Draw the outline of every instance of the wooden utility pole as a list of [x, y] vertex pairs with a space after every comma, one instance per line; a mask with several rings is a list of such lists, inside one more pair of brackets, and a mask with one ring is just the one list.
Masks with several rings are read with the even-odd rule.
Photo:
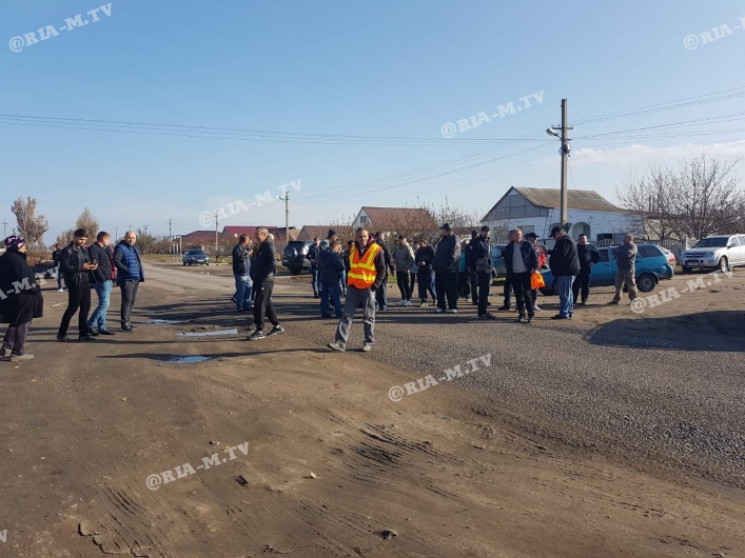
[[286, 247], [289, 243], [289, 201], [290, 197], [289, 196], [289, 192], [285, 192], [284, 197], [278, 197], [285, 202], [285, 236], [286, 234], [285, 243]]
[[571, 141], [566, 132], [574, 128], [567, 125], [567, 99], [562, 99], [561, 104], [562, 118], [560, 126], [552, 126], [546, 133], [559, 137], [561, 141], [560, 153], [562, 158], [561, 163], [561, 168], [560, 215], [561, 226], [566, 227], [568, 223], [568, 183], [567, 179], [568, 169], [568, 159], [570, 151], [569, 141]]

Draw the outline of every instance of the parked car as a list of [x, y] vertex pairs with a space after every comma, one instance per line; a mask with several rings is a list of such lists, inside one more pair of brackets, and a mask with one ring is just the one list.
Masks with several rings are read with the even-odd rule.
[[676, 266], [677, 262], [676, 258], [674, 253], [666, 248], [665, 247], [659, 246], [660, 249], [664, 252], [668, 259], [668, 263], [674, 268]]
[[[667, 256], [660, 247], [652, 244], [639, 244], [635, 268], [635, 273], [637, 288], [642, 292], [651, 292], [661, 279], [671, 279], [674, 275], [673, 267], [669, 264]], [[590, 287], [614, 285], [617, 268], [616, 262], [614, 258], [615, 246], [597, 248], [601, 259], [593, 267], [590, 282]], [[546, 287], [540, 291], [545, 295], [556, 294], [553, 290], [553, 277], [550, 269], [542, 272]]]
[[203, 265], [209, 265], [210, 261], [209, 257], [203, 250], [195, 249], [191, 249], [184, 253], [182, 260], [183, 266], [196, 264]]
[[305, 270], [310, 270], [310, 262], [307, 258], [309, 248], [313, 243], [313, 241], [290, 241], [283, 251], [282, 258], [282, 264], [293, 274], [298, 274]]
[[735, 267], [745, 265], [745, 235], [712, 235], [700, 240], [692, 249], [684, 251], [681, 255], [681, 265], [684, 273], [690, 273], [693, 268], [708, 269], [717, 269], [723, 272]]

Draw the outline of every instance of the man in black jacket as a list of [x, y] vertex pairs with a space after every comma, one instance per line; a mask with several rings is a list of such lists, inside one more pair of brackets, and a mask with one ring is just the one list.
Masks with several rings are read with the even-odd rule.
[[478, 293], [477, 297], [478, 303], [478, 317], [481, 319], [493, 319], [496, 317], [487, 311], [488, 300], [491, 281], [492, 260], [489, 242], [490, 228], [485, 225], [482, 226], [480, 235], [471, 240], [466, 256], [466, 264], [469, 270], [476, 275], [477, 279]]
[[115, 274], [113, 260], [113, 251], [110, 245], [110, 234], [104, 231], [98, 233], [96, 242], [89, 247], [88, 251], [92, 261], [98, 264], [98, 268], [90, 272], [94, 280], [94, 285], [99, 301], [97, 306], [87, 323], [88, 331], [91, 336], [106, 335], [115, 335], [106, 326], [106, 316], [109, 305]]
[[[275, 313], [271, 299], [273, 290], [276, 267], [276, 251], [273, 239], [269, 238], [268, 228], [259, 226], [256, 231], [256, 249], [251, 267], [251, 277], [254, 283], [255, 296], [254, 307], [254, 321], [256, 330], [247, 338], [252, 341], [263, 339], [268, 335], [273, 336], [281, 333], [285, 330], [280, 324]], [[273, 328], [268, 334], [264, 334], [264, 315], [272, 323]]]
[[385, 273], [381, 285], [376, 290], [376, 298], [377, 310], [381, 312], [385, 310], [388, 304], [387, 295], [387, 286], [389, 270], [392, 274], [395, 270], [392, 261], [391, 254], [386, 244], [386, 233], [378, 231], [373, 236], [376, 243], [383, 249], [385, 265]]
[[434, 259], [434, 251], [425, 237], [420, 240], [420, 246], [415, 254], [415, 263], [418, 268], [417, 276], [420, 302], [421, 307], [426, 307], [428, 303], [427, 295], [430, 293], [434, 303], [436, 299], [436, 295], [433, 282], [432, 263]]
[[319, 298], [320, 294], [319, 271], [320, 240], [320, 239], [314, 236], [313, 243], [309, 246], [306, 258], [310, 261], [310, 266], [313, 294], [314, 298]]
[[511, 231], [512, 242], [505, 249], [504, 255], [505, 264], [515, 295], [519, 315], [518, 322], [523, 323], [529, 323], [533, 321], [535, 311], [531, 293], [531, 275], [538, 269], [538, 257], [532, 242], [523, 239], [521, 229], [517, 228]]
[[594, 264], [599, 262], [600, 255], [597, 249], [592, 245], [588, 243], [588, 238], [584, 233], [578, 236], [577, 250], [580, 267], [579, 273], [572, 286], [573, 299], [576, 303], [579, 299], [580, 290], [581, 288], [581, 302], [577, 303], [585, 307], [589, 296], [589, 286], [592, 268]]
[[95, 341], [95, 337], [89, 335], [87, 320], [90, 309], [91, 299], [89, 276], [89, 272], [98, 269], [98, 265], [93, 262], [85, 245], [87, 241], [87, 233], [85, 229], [76, 229], [72, 242], [63, 251], [61, 257], [61, 267], [68, 290], [68, 306], [62, 317], [57, 336], [57, 340], [61, 342], [70, 342], [67, 332], [71, 319], [79, 309], [78, 322], [78, 341]]
[[236, 291], [232, 299], [236, 306], [238, 312], [248, 311], [252, 310], [252, 284], [250, 276], [249, 247], [249, 237], [245, 233], [239, 236], [238, 242], [232, 251], [232, 265], [235, 282]]
[[559, 313], [551, 318], [556, 320], [561, 319], [571, 319], [573, 315], [573, 305], [572, 284], [580, 269], [580, 265], [575, 242], [568, 236], [563, 228], [559, 226], [552, 227], [550, 236], [555, 240], [555, 244], [550, 253], [549, 264], [553, 277], [553, 289], [559, 295], [560, 301]]
[[445, 312], [445, 298], [447, 298], [450, 313], [457, 314], [457, 281], [461, 250], [460, 245], [448, 222], [440, 226], [441, 239], [436, 248], [433, 263], [433, 269], [435, 273], [435, 285], [438, 305], [436, 312], [441, 313]]
[[52, 257], [54, 264], [55, 271], [57, 276], [57, 286], [58, 284], [57, 292], [63, 292], [64, 290], [62, 286], [62, 274], [60, 268], [60, 261], [62, 250], [61, 246], [58, 241], [55, 245], [55, 249], [52, 253]]

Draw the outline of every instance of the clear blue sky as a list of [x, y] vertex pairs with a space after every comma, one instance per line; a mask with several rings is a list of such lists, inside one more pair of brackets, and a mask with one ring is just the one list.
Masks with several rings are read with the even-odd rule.
[[[637, 130], [644, 127], [743, 113], [745, 86], [745, 4], [732, 0], [704, 3], [671, 1], [589, 2], [403, 1], [361, 2], [113, 0], [107, 15], [99, 9], [97, 22], [86, 12], [107, 3], [97, 0], [6, 0], [0, 7], [1, 114], [0, 119], [1, 218], [14, 222], [9, 205], [17, 196], [35, 196], [51, 227], [44, 240], [50, 243], [87, 205], [107, 230], [147, 226], [150, 233], [167, 234], [169, 217], [175, 234], [200, 229], [200, 213], [236, 200], [255, 201], [255, 195], [299, 179], [301, 191], [291, 191], [291, 225], [320, 224], [353, 216], [361, 205], [443, 205], [446, 195], [451, 204], [483, 213], [512, 185], [559, 187], [559, 142], [542, 131], [560, 120], [560, 98], [568, 97], [570, 124], [575, 122], [570, 187], [594, 189], [614, 201], [616, 188], [629, 172], [641, 173], [651, 164], [674, 164], [703, 152], [729, 161], [745, 153], [743, 115], [685, 126]], [[284, 203], [275, 201], [228, 218], [222, 224], [284, 224]], [[522, 110], [444, 139], [441, 126], [483, 112], [490, 116], [510, 100]], [[50, 25], [58, 29], [78, 14], [90, 22], [34, 44], [23, 38], [20, 52], [11, 51], [11, 39]], [[732, 34], [690, 50], [684, 47], [684, 37], [727, 24]], [[658, 104], [735, 89], [734, 98], [661, 110]], [[582, 120], [654, 105], [653, 112], [581, 124]], [[76, 119], [182, 125], [184, 129], [89, 123]], [[543, 101], [525, 107], [519, 97], [543, 91]], [[464, 140], [526, 138], [532, 141], [477, 143]], [[72, 118], [65, 122], [21, 119], [17, 116]], [[332, 140], [311, 135], [362, 137]], [[738, 177], [745, 178], [745, 163], [738, 164]], [[243, 129], [233, 134], [213, 128]]]

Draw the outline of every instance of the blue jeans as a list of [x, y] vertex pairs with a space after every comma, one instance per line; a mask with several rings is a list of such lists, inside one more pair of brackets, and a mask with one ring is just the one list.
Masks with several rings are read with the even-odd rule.
[[325, 283], [321, 283], [320, 288], [321, 289], [320, 298], [321, 316], [328, 316], [328, 299], [330, 294], [335, 311], [335, 313], [337, 318], [343, 318], [343, 312], [340, 297], [340, 285], [337, 283], [329, 284]]
[[96, 328], [100, 330], [106, 330], [106, 316], [110, 301], [111, 292], [113, 287], [113, 280], [108, 280], [103, 283], [96, 283], [93, 285], [97, 294], [99, 300], [98, 305], [89, 319], [87, 325], [89, 330], [90, 329]]
[[342, 270], [340, 274], [340, 291], [343, 296], [346, 296], [346, 284], [347, 274], [346, 270]]
[[238, 311], [250, 310], [252, 307], [251, 301], [252, 295], [252, 283], [250, 277], [247, 275], [234, 275], [235, 280], [236, 292], [234, 296], [236, 307]]
[[575, 278], [574, 276], [559, 276], [554, 279], [553, 288], [559, 296], [560, 304], [559, 315], [566, 317], [573, 317], [573, 302], [572, 285]]
[[312, 286], [314, 295], [318, 295], [320, 293], [319, 274], [319, 267], [311, 265], [312, 282]]
[[53, 269], [55, 269], [58, 287], [58, 289], [62, 289], [62, 274], [60, 269], [60, 265], [59, 264]]

